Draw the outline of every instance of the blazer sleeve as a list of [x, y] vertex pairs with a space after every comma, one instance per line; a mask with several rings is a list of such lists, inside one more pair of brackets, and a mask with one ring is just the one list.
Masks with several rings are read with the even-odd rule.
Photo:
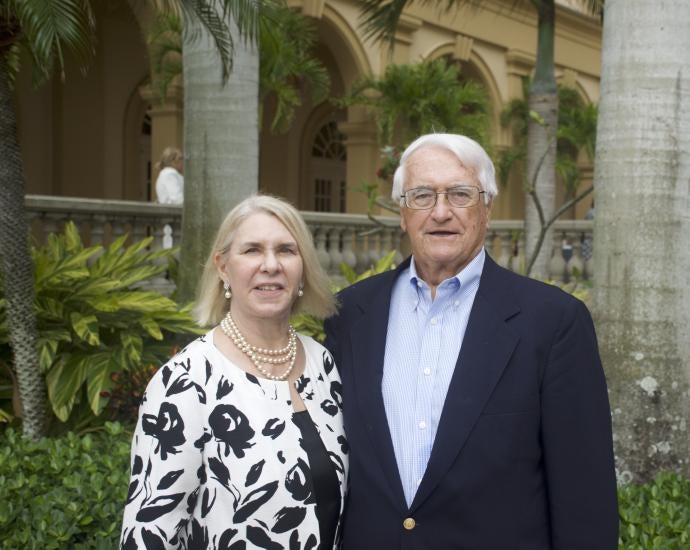
[[147, 387], [139, 412], [139, 418], [133, 440], [131, 458], [131, 477], [122, 526], [121, 548], [178, 548], [178, 532], [184, 528], [191, 515], [199, 491], [202, 460], [203, 424], [199, 389], [183, 366], [176, 366], [172, 370], [166, 365], [159, 370]]
[[600, 359], [592, 319], [585, 305], [577, 300], [569, 300], [554, 339], [542, 380], [542, 440], [548, 489], [553, 549], [617, 550], [618, 541], [618, 511], [610, 409], [605, 378]]

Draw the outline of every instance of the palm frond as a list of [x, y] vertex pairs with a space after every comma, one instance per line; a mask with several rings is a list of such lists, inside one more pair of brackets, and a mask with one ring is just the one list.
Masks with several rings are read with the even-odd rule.
[[389, 65], [381, 78], [368, 77], [356, 82], [348, 94], [338, 102], [341, 106], [356, 105], [371, 107], [374, 111], [379, 131], [379, 139], [382, 144], [407, 143], [416, 136], [433, 131], [445, 131], [461, 133], [472, 137], [488, 147], [488, 101], [486, 91], [474, 82], [463, 82], [457, 65], [448, 63], [444, 58], [410, 65]]
[[[396, 29], [404, 9], [416, 0], [356, 0], [360, 10], [360, 23], [364, 31], [365, 37], [381, 41], [388, 41], [392, 45]], [[447, 12], [454, 7], [466, 4], [472, 6], [478, 6], [482, 0], [417, 0], [422, 5], [435, 5]]]
[[[183, 41], [194, 41], [200, 39], [202, 27], [207, 31], [217, 50], [221, 61], [222, 81], [226, 83], [232, 70], [234, 45], [233, 36], [226, 17], [226, 7], [233, 0], [223, 0], [223, 9], [219, 11], [214, 3], [207, 0], [179, 0], [179, 5], [173, 8], [182, 12], [182, 19], [184, 23]], [[157, 0], [162, 3], [171, 4], [171, 1]]]
[[37, 68], [45, 78], [49, 78], [53, 72], [56, 60], [59, 69], [64, 72], [65, 60], [65, 50], [72, 51], [83, 71], [94, 54], [95, 20], [88, 0], [25, 0], [14, 3], [16, 16], [20, 23], [23, 35], [23, 42], [29, 51]]
[[1, 50], [0, 51], [0, 71], [6, 73], [8, 82], [11, 88], [14, 88], [15, 79], [20, 67], [20, 45], [16, 42]]
[[362, 25], [366, 38], [375, 38], [379, 40], [392, 42], [401, 15], [403, 11], [413, 0], [360, 0], [358, 3], [360, 7], [361, 26]]
[[168, 12], [160, 12], [156, 17], [147, 36], [149, 46], [152, 81], [162, 101], [165, 99], [168, 87], [176, 77], [182, 74], [182, 24], [180, 15], [173, 11]]
[[312, 56], [316, 43], [316, 31], [312, 22], [296, 11], [285, 7], [280, 7], [271, 14], [272, 25], [262, 25], [260, 32], [260, 95], [262, 103], [270, 96], [276, 99], [276, 108], [271, 124], [271, 131], [285, 131], [289, 128], [296, 108], [300, 106], [305, 91], [309, 90], [313, 103], [319, 103], [326, 98], [330, 89], [330, 80], [327, 70], [320, 61]]

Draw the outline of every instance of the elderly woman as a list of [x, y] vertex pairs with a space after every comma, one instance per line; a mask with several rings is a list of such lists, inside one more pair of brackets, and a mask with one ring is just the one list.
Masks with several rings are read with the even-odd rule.
[[341, 408], [341, 383], [331, 355], [313, 339], [296, 333], [289, 323], [291, 315], [300, 310], [324, 318], [336, 309], [326, 276], [320, 267], [309, 231], [296, 209], [278, 198], [258, 195], [244, 200], [229, 213], [220, 228], [202, 278], [196, 312], [199, 324], [214, 327], [167, 362], [152, 379], [143, 398], [132, 448], [132, 475], [124, 517], [121, 548], [206, 548], [329, 549], [336, 548], [347, 475], [347, 445], [343, 431]]

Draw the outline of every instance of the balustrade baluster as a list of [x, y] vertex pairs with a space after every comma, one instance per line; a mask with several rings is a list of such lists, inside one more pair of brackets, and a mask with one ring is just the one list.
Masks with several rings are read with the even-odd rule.
[[563, 247], [564, 233], [559, 231], [555, 231], [553, 241], [554, 243], [551, 258], [548, 265], [548, 272], [549, 278], [561, 282], [565, 281], [566, 275], [566, 261], [563, 256]]
[[512, 259], [510, 267], [512, 271], [520, 274], [524, 274], [526, 272], [528, 260], [525, 255], [525, 247], [524, 234], [521, 233], [517, 239], [516, 245], [517, 249], [517, 253]]
[[383, 257], [393, 250], [392, 239], [392, 229], [387, 227], [382, 230], [380, 245], [381, 243], [380, 257]]
[[394, 261], [396, 266], [401, 264], [405, 259], [402, 253], [401, 246], [401, 237], [402, 237], [400, 229], [396, 226], [397, 227], [392, 228], [392, 245], [396, 251], [395, 257]]
[[326, 236], [327, 238], [326, 230], [323, 226], [317, 225], [314, 229], [315, 242], [317, 254], [320, 263], [323, 269], [328, 273], [331, 266], [330, 256], [326, 248]]
[[581, 236], [580, 232], [573, 231], [565, 234], [572, 248], [572, 255], [566, 267], [568, 278], [572, 277], [583, 278], [584, 266], [584, 262], [582, 256]]
[[330, 258], [331, 271], [335, 274], [340, 274], [340, 266], [343, 260], [342, 254], [340, 251], [340, 237], [342, 228], [338, 226], [330, 226], [326, 229], [328, 232], [328, 251]]
[[352, 228], [346, 228], [343, 233], [343, 240], [342, 261], [353, 270], [355, 270], [357, 263], [357, 258], [354, 250], [355, 230]]
[[147, 218], [138, 216], [133, 219], [131, 233], [131, 239], [135, 242], [141, 241], [148, 236], [149, 232], [149, 226], [152, 222]]
[[357, 247], [355, 252], [357, 257], [356, 272], [359, 273], [369, 268], [368, 240], [367, 236], [362, 235], [363, 227], [357, 227], [356, 239]]
[[514, 242], [510, 231], [503, 231], [498, 234], [499, 242], [499, 253], [497, 262], [501, 266], [507, 269], [511, 269], [511, 262], [513, 258]]
[[381, 245], [382, 230], [380, 227], [379, 231], [368, 236], [369, 245], [369, 267], [373, 267], [378, 261], [382, 256], [381, 249]]
[[[126, 228], [127, 222], [126, 218], [122, 217], [113, 217], [110, 222], [110, 234], [107, 240], [108, 245], [115, 240], [126, 233]], [[132, 239], [130, 234], [126, 240], [125, 245], [131, 244]]]
[[90, 246], [105, 245], [105, 234], [107, 218], [106, 215], [100, 214], [94, 214], [90, 220]]

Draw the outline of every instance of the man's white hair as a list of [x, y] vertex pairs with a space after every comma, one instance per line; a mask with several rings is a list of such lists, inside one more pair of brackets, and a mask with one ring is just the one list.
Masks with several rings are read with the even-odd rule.
[[392, 192], [391, 196], [396, 203], [400, 201], [404, 187], [406, 162], [414, 152], [424, 147], [435, 146], [445, 149], [453, 153], [465, 167], [476, 175], [480, 185], [485, 194], [485, 203], [489, 204], [498, 193], [496, 182], [494, 165], [485, 150], [475, 141], [465, 136], [457, 134], [434, 133], [421, 136], [409, 145], [401, 156], [399, 165], [394, 174]]

